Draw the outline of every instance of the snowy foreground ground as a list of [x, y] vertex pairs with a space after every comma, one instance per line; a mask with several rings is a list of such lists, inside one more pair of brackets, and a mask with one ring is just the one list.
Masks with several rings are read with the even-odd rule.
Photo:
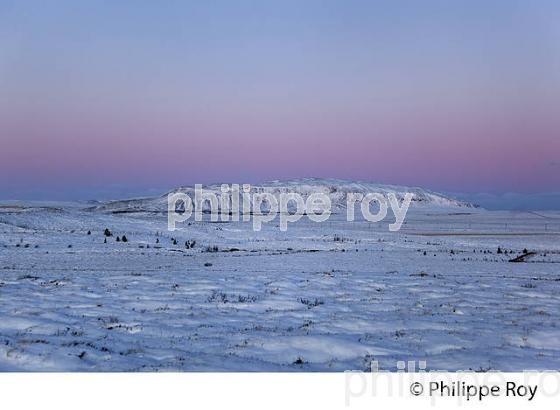
[[[319, 224], [303, 220], [280, 233], [275, 223], [265, 225], [262, 232], [253, 232], [250, 223], [226, 223], [194, 222], [181, 231], [168, 232], [164, 214], [91, 212], [76, 206], [5, 206], [0, 207], [0, 371], [320, 371], [367, 370], [371, 360], [378, 360], [382, 369], [395, 369], [398, 360], [426, 360], [428, 369], [485, 371], [489, 370], [560, 369], [560, 213], [504, 213], [473, 210], [463, 213], [411, 209], [401, 232], [390, 233], [386, 225], [344, 221], [344, 215], [333, 216], [329, 222]], [[517, 264], [507, 261], [521, 254], [524, 248], [536, 254]], [[196, 240], [193, 250], [184, 247], [187, 240]], [[104, 244], [104, 228], [114, 233]], [[115, 242], [124, 233], [129, 242]]]

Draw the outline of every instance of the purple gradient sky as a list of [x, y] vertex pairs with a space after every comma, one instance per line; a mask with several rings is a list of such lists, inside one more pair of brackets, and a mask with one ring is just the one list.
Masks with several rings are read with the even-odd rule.
[[560, 192], [560, 27], [560, 5], [556, 2], [477, 1], [375, 2], [358, 1], [208, 2], [142, 2], [0, 1], [0, 198], [90, 198], [115, 186], [126, 192], [145, 192], [201, 182], [254, 182], [270, 179], [312, 176], [356, 179], [411, 185], [452, 192]]

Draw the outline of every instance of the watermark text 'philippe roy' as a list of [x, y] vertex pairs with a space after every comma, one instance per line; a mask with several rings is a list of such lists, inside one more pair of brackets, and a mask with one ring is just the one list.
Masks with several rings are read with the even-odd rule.
[[[316, 222], [324, 222], [330, 218], [332, 206], [331, 199], [328, 194], [320, 192], [311, 193], [305, 196], [297, 192], [270, 192], [259, 190], [252, 190], [250, 184], [243, 184], [241, 189], [239, 184], [222, 185], [220, 191], [203, 189], [202, 185], [196, 184], [194, 191], [194, 204], [190, 194], [182, 192], [169, 193], [168, 198], [168, 228], [171, 232], [177, 229], [177, 224], [187, 221], [194, 213], [195, 221], [203, 221], [203, 213], [209, 213], [211, 221], [241, 221], [248, 222], [252, 220], [254, 231], [260, 231], [263, 224], [271, 222], [278, 216], [280, 231], [286, 231], [289, 223], [296, 222], [305, 216], [310, 220]], [[393, 213], [395, 219], [394, 223], [389, 224], [389, 231], [397, 231], [401, 228], [414, 195], [408, 192], [403, 194], [401, 204], [396, 193], [354, 193], [348, 192], [346, 196], [346, 220], [350, 222], [355, 220], [356, 206], [359, 202], [362, 217], [368, 222], [379, 222], [386, 219], [389, 207]]]

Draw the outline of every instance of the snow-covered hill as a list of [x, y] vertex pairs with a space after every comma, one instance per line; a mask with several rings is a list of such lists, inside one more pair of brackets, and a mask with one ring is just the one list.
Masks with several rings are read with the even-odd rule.
[[[268, 192], [277, 197], [282, 193], [292, 192], [301, 194], [304, 200], [313, 193], [325, 193], [330, 197], [332, 205], [332, 211], [336, 212], [346, 208], [347, 193], [359, 193], [363, 194], [374, 193], [388, 194], [395, 193], [401, 202], [405, 193], [409, 192], [413, 193], [412, 207], [432, 208], [474, 208], [479, 207], [471, 203], [452, 198], [442, 194], [429, 191], [422, 188], [380, 184], [376, 183], [335, 179], [304, 178], [284, 181], [276, 180], [256, 185], [251, 185], [251, 193]], [[194, 200], [194, 186], [187, 186], [178, 188], [159, 197], [145, 198], [112, 201], [90, 208], [94, 210], [112, 212], [167, 212], [167, 194], [176, 192], [185, 193]], [[218, 198], [222, 195], [221, 184], [213, 184], [202, 187], [207, 191], [215, 193]], [[205, 211], [209, 207], [209, 203], [204, 203]]]

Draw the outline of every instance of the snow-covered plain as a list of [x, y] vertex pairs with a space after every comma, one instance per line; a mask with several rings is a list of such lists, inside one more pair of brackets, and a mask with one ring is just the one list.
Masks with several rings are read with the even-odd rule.
[[[368, 370], [371, 360], [378, 360], [382, 369], [396, 370], [397, 360], [426, 360], [428, 369], [455, 370], [489, 370], [560, 369], [560, 213], [491, 212], [469, 208], [412, 206], [400, 232], [388, 232], [387, 223], [347, 222], [343, 213], [333, 215], [328, 222], [316, 223], [304, 218], [281, 233], [276, 220], [254, 233], [251, 222], [186, 222], [180, 231], [168, 232], [166, 213], [92, 208], [82, 204], [43, 205], [19, 203], [0, 206], [0, 371], [319, 371]], [[525, 250], [536, 253], [521, 263], [507, 262]], [[190, 250], [184, 245], [188, 239], [197, 242]], [[129, 242], [115, 241], [124, 234]], [[114, 234], [106, 239], [105, 227]]]

